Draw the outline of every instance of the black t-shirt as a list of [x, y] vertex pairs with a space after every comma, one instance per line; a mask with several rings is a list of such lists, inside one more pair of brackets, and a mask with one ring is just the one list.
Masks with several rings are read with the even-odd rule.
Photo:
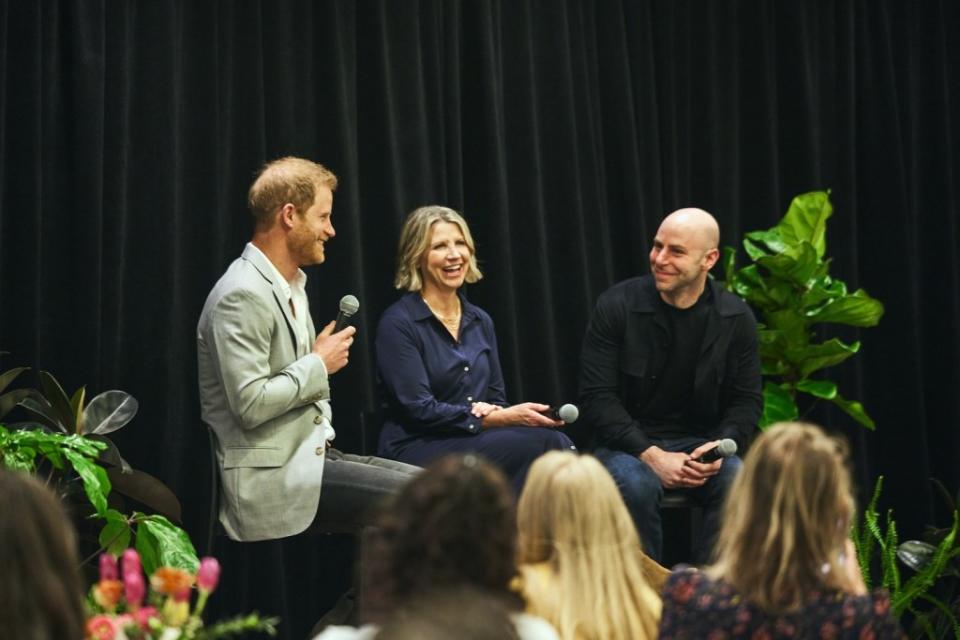
[[699, 359], [712, 295], [708, 286], [696, 303], [683, 310], [670, 305], [660, 299], [661, 310], [667, 319], [669, 347], [665, 365], [659, 376], [653, 396], [641, 413], [640, 422], [649, 437], [678, 437], [697, 434], [703, 428], [694, 420], [695, 410], [692, 403], [696, 366]]

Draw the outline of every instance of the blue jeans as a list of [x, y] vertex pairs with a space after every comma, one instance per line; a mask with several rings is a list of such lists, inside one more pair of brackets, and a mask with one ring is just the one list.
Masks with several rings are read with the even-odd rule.
[[[664, 493], [664, 488], [655, 472], [635, 455], [598, 446], [593, 453], [608, 470], [614, 479], [633, 519], [645, 550], [649, 556], [658, 561], [662, 559], [663, 538], [660, 506]], [[688, 492], [703, 508], [703, 525], [694, 544], [694, 562], [699, 563], [707, 562], [721, 522], [723, 500], [742, 463], [739, 457], [725, 458], [718, 474], [710, 479], [701, 487], [675, 490]], [[665, 451], [676, 452], [689, 452], [708, 440], [701, 437], [682, 437], [684, 438], [651, 439], [652, 443]]]

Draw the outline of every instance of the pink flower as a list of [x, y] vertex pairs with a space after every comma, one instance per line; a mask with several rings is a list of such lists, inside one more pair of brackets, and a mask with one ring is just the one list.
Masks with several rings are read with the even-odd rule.
[[149, 620], [158, 616], [158, 612], [156, 607], [149, 606], [139, 609], [134, 615], [134, 619], [141, 629], [145, 630], [149, 630]]
[[99, 558], [99, 568], [100, 580], [116, 580], [118, 577], [118, 570], [117, 559], [112, 554], [106, 553], [102, 553]]
[[197, 576], [197, 585], [200, 590], [210, 592], [214, 591], [218, 585], [221, 569], [217, 559], [210, 557], [205, 557], [200, 562], [199, 570]]
[[135, 549], [128, 549], [123, 552], [123, 574], [134, 573], [141, 573], [141, 565], [139, 555]]
[[95, 615], [87, 621], [87, 637], [93, 640], [113, 640], [119, 631], [119, 627], [109, 615]]
[[129, 608], [135, 610], [139, 608], [143, 601], [146, 594], [146, 585], [142, 574], [139, 572], [125, 572], [123, 577], [124, 589], [124, 594]]

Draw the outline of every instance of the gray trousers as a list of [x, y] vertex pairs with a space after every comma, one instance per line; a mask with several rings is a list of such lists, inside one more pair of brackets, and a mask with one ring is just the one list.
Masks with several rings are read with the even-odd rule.
[[379, 506], [417, 473], [421, 471], [420, 467], [382, 458], [344, 453], [331, 447], [326, 453], [318, 512], [309, 530], [328, 532], [356, 532], [365, 527], [373, 524]]

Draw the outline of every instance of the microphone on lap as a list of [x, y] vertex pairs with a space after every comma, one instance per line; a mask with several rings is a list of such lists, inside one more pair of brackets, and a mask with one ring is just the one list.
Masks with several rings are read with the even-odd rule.
[[350, 319], [358, 310], [360, 305], [356, 296], [349, 294], [342, 297], [339, 303], [339, 311], [337, 316], [333, 333], [337, 333], [346, 327], [349, 323]]
[[717, 446], [705, 452], [699, 457], [693, 460], [700, 463], [711, 463], [719, 459], [734, 456], [737, 452], [737, 445], [735, 441], [728, 438], [720, 440]]
[[553, 406], [546, 410], [543, 414], [548, 417], [555, 420], [561, 420], [568, 424], [575, 422], [579, 416], [579, 411], [576, 405], [570, 404], [565, 404], [559, 407]]

